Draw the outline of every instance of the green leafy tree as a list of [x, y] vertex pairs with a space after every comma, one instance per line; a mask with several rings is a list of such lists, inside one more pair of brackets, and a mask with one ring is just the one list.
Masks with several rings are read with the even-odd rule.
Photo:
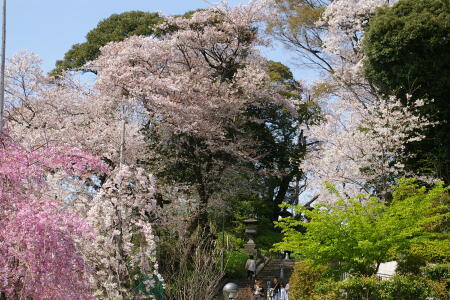
[[86, 42], [78, 44], [74, 44], [70, 50], [65, 54], [64, 59], [56, 61], [56, 68], [51, 73], [51, 75], [59, 75], [66, 70], [78, 70], [96, 73], [94, 70], [85, 67], [86, 63], [92, 61], [98, 57], [100, 53], [100, 48], [110, 42], [122, 41], [128, 37], [136, 35], [159, 35], [163, 32], [156, 26], [163, 22], [164, 18], [157, 13], [151, 13], [139, 11], [131, 11], [119, 14], [114, 14], [98, 23], [97, 27], [91, 30], [86, 36]]
[[[246, 113], [249, 121], [244, 125], [246, 132], [259, 142], [258, 147], [258, 154], [261, 158], [255, 166], [255, 174], [258, 178], [260, 196], [268, 201], [271, 208], [271, 215], [268, 216], [271, 221], [276, 221], [281, 212], [280, 204], [284, 203], [297, 204], [299, 195], [304, 186], [300, 185], [304, 181], [305, 175], [299, 167], [301, 161], [309, 148], [304, 132], [299, 126], [308, 126], [315, 122], [319, 114], [318, 105], [307, 96], [302, 86], [294, 78], [292, 73], [288, 67], [278, 62], [268, 61], [268, 68], [271, 81], [283, 86], [283, 96], [297, 100], [297, 114], [292, 114], [280, 105], [272, 104], [267, 104], [263, 102], [250, 106]], [[263, 122], [250, 122], [255, 118]], [[260, 175], [264, 169], [265, 176]]]
[[[427, 102], [420, 111], [440, 123], [424, 132], [426, 139], [407, 148], [409, 152], [418, 155], [408, 163], [410, 169], [415, 170], [419, 169], [424, 174], [430, 174], [442, 178], [446, 183], [450, 183], [450, 150], [448, 146], [450, 142], [450, 92], [450, 5], [448, 0], [400, 0], [394, 6], [380, 9], [370, 21], [364, 37], [364, 50], [366, 58], [364, 67], [367, 78], [385, 94], [393, 94], [404, 100], [405, 104], [410, 103], [418, 99], [433, 99], [435, 102]], [[412, 97], [408, 99], [407, 95], [411, 93]]]
[[[329, 205], [321, 204], [312, 211], [301, 208], [296, 208], [297, 212], [305, 215], [310, 221], [305, 223], [289, 217], [277, 223], [284, 234], [283, 242], [277, 244], [276, 248], [292, 251], [296, 257], [307, 259], [319, 265], [333, 265], [331, 269], [340, 272], [349, 272], [366, 275], [371, 275], [377, 272], [380, 263], [393, 259], [400, 253], [407, 251], [415, 244], [425, 244], [437, 238], [441, 238], [446, 233], [439, 233], [427, 232], [426, 227], [439, 222], [450, 214], [442, 212], [442, 206], [435, 204], [449, 191], [449, 187], [444, 187], [442, 183], [436, 185], [428, 192], [425, 187], [419, 187], [413, 179], [401, 179], [393, 194], [393, 199], [391, 203], [381, 202], [375, 198], [366, 199], [363, 195], [347, 200], [342, 200]], [[298, 228], [307, 228], [304, 233]]]

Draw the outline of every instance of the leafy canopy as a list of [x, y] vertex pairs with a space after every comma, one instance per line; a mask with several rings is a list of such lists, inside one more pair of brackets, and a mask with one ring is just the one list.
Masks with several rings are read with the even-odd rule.
[[137, 36], [141, 35], [145, 36], [161, 34], [161, 30], [157, 28], [158, 24], [162, 23], [164, 19], [157, 13], [151, 13], [139, 11], [132, 11], [119, 14], [114, 14], [98, 23], [97, 27], [91, 30], [86, 36], [86, 42], [78, 44], [74, 44], [70, 50], [65, 55], [63, 60], [57, 60], [55, 69], [51, 73], [51, 75], [59, 75], [66, 70], [79, 70], [96, 73], [95, 71], [84, 67], [86, 63], [95, 60], [100, 54], [100, 48], [111, 42], [115, 42], [122, 41], [131, 36]]
[[[305, 223], [290, 217], [280, 220], [277, 224], [282, 230], [284, 237], [283, 241], [275, 245], [277, 249], [291, 250], [296, 257], [310, 260], [319, 265], [334, 264], [333, 269], [342, 272], [350, 272], [371, 275], [377, 271], [375, 267], [382, 262], [395, 258], [398, 253], [409, 250], [412, 245], [419, 244], [425, 244], [437, 237], [442, 237], [443, 233], [436, 233], [428, 232], [425, 227], [437, 222], [449, 214], [442, 211], [440, 200], [448, 191], [450, 187], [444, 187], [442, 183], [437, 184], [429, 191], [424, 187], [419, 187], [413, 179], [401, 179], [393, 194], [393, 199], [391, 203], [381, 202], [375, 198], [366, 199], [364, 195], [357, 196], [349, 200], [341, 200], [329, 205], [321, 205], [312, 211], [296, 207], [296, 211], [305, 215], [310, 221]], [[306, 227], [304, 234], [299, 230]]]
[[428, 102], [421, 110], [422, 114], [430, 115], [433, 121], [438, 121], [439, 125], [425, 132], [426, 139], [414, 147], [408, 147], [408, 151], [417, 154], [417, 158], [409, 162], [409, 167], [414, 170], [420, 168], [424, 174], [426, 172], [444, 179], [446, 183], [450, 183], [450, 151], [448, 145], [450, 141], [450, 126], [448, 122], [450, 118], [449, 94], [450, 86], [450, 6], [447, 0], [400, 0], [396, 5], [378, 10], [376, 16], [371, 19], [364, 38], [364, 68], [365, 74], [371, 83], [380, 88], [383, 93], [394, 95], [407, 102], [406, 94], [412, 94], [410, 101], [418, 99], [433, 99], [435, 102]]

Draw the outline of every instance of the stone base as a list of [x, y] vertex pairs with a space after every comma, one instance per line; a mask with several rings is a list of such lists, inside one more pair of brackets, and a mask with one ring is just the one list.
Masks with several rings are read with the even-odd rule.
[[253, 255], [256, 259], [257, 255], [257, 251], [256, 246], [254, 243], [248, 243], [244, 245], [244, 252], [248, 253], [249, 255]]

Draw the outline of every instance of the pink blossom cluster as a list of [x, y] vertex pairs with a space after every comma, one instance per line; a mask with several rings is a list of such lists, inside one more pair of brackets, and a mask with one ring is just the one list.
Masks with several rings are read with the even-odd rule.
[[105, 171], [105, 166], [99, 159], [79, 150], [64, 146], [50, 146], [31, 151], [25, 149], [4, 133], [0, 138], [0, 291], [13, 298], [54, 299], [90, 299], [90, 287], [85, 277], [86, 266], [77, 246], [77, 240], [84, 239], [89, 239], [89, 227], [85, 220], [63, 208], [60, 202], [42, 197], [46, 189], [45, 177], [47, 173], [62, 169], [69, 174], [76, 174], [85, 175], [94, 170]]

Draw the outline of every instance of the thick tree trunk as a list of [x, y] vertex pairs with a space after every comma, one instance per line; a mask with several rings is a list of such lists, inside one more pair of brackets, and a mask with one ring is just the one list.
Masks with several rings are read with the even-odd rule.
[[188, 231], [192, 233], [198, 229], [203, 235], [208, 236], [210, 235], [210, 228], [208, 218], [208, 204], [210, 196], [206, 191], [206, 187], [201, 183], [197, 188], [199, 199], [199, 204], [192, 219], [191, 219], [188, 227]]
[[202, 184], [198, 189], [199, 196], [200, 200], [199, 206], [197, 212], [197, 227], [207, 236], [209, 236], [210, 232], [210, 230], [208, 218], [208, 204], [210, 196], [206, 191], [206, 189]]
[[279, 205], [282, 204], [285, 199], [290, 184], [294, 176], [294, 174], [293, 173], [289, 173], [289, 174], [282, 177], [280, 182], [278, 191], [274, 200], [274, 209], [273, 213], [272, 218], [273, 221], [277, 221], [280, 211]]

